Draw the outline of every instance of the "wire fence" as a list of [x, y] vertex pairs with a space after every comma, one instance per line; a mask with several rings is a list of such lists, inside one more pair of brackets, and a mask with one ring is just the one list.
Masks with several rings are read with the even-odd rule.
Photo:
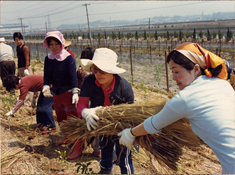
[[[162, 42], [160, 47], [149, 45], [147, 49], [147, 42], [145, 47], [137, 46], [135, 42], [129, 43], [128, 46], [126, 42], [118, 46], [117, 43], [113, 44], [108, 42], [103, 45], [93, 45], [94, 48], [107, 47], [113, 50], [117, 53], [118, 57], [119, 66], [127, 71], [121, 75], [130, 81], [137, 82], [153, 86], [170, 90], [176, 90], [177, 88], [174, 82], [171, 78], [171, 73], [169, 69], [165, 64], [165, 58], [167, 54], [177, 46], [181, 44], [181, 42], [174, 42], [174, 44], [165, 46]], [[28, 47], [29, 47], [31, 59], [36, 59], [37, 56], [43, 62], [48, 53], [50, 53], [50, 50], [45, 48], [42, 43], [35, 43], [25, 42]], [[79, 59], [83, 48], [89, 46], [89, 42], [79, 42], [73, 42], [69, 49], [74, 53], [77, 66], [79, 66]], [[232, 58], [231, 53], [227, 52], [223, 52], [225, 45], [223, 43], [223, 50], [221, 47], [221, 52], [218, 52], [218, 47], [214, 47], [213, 53], [218, 54], [224, 55], [228, 58]], [[230, 59], [228, 60], [230, 67], [235, 68], [235, 60]], [[13, 43], [9, 43], [12, 47], [16, 56], [16, 44], [12, 42]]]

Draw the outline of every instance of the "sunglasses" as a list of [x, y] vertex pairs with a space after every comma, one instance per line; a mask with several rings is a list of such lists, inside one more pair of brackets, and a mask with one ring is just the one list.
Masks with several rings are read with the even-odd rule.
[[97, 67], [95, 66], [93, 66], [90, 68], [91, 72], [95, 74], [99, 72], [99, 73], [104, 75], [105, 74], [107, 73], [101, 70]]

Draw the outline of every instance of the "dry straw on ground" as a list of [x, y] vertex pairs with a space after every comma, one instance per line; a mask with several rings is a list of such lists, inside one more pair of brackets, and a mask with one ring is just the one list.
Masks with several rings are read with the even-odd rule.
[[[86, 145], [92, 137], [103, 135], [117, 135], [121, 131], [126, 128], [132, 127], [136, 126], [141, 123], [147, 118], [159, 112], [164, 106], [167, 100], [163, 98], [159, 98], [151, 101], [143, 101], [138, 103], [132, 104], [123, 104], [114, 106], [104, 107], [96, 111], [96, 113], [100, 119], [98, 122], [99, 126], [96, 130], [88, 131], [87, 129], [85, 120], [81, 119], [73, 118], [63, 121], [61, 125], [60, 124], [61, 131], [64, 135], [63, 139], [68, 141], [68, 144], [71, 144], [77, 140], [82, 140]], [[145, 150], [150, 157], [154, 156], [155, 160], [155, 168], [161, 170], [161, 173], [171, 173], [177, 170], [177, 162], [182, 154], [182, 145], [189, 147], [196, 147], [200, 145], [200, 141], [196, 135], [192, 132], [190, 124], [187, 119], [182, 119], [166, 127], [158, 134], [142, 136], [136, 138], [137, 143]]]

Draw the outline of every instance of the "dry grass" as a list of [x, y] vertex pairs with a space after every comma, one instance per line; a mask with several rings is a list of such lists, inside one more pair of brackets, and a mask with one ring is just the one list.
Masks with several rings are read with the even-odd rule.
[[[96, 111], [96, 113], [100, 119], [98, 122], [99, 125], [97, 129], [88, 132], [85, 120], [82, 119], [72, 118], [61, 123], [60, 127], [63, 134], [63, 139], [68, 141], [68, 144], [72, 144], [77, 140], [81, 140], [85, 143], [88, 143], [91, 138], [100, 135], [117, 135], [121, 131], [126, 128], [132, 127], [136, 126], [141, 123], [150, 116], [151, 116], [159, 112], [164, 106], [167, 100], [164, 98], [158, 98], [151, 101], [144, 101], [138, 102], [134, 104], [123, 104], [114, 106], [104, 107]], [[177, 171], [177, 162], [182, 154], [182, 149], [183, 145], [190, 148], [199, 146], [204, 143], [192, 132], [190, 123], [189, 123], [188, 119], [182, 119], [164, 128], [159, 134], [149, 135], [138, 137], [136, 139], [137, 142], [150, 158], [154, 155], [155, 161], [155, 168], [161, 173], [172, 173]]]

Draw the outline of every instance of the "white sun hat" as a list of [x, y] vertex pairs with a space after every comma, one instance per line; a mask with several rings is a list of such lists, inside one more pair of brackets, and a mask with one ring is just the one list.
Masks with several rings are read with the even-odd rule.
[[93, 64], [95, 65], [101, 70], [105, 72], [113, 74], [117, 74], [125, 72], [127, 70], [117, 67], [116, 65], [118, 64], [117, 61], [118, 56], [117, 55], [113, 50], [106, 48], [99, 48], [95, 50], [94, 55], [92, 59], [93, 60], [87, 59], [80, 59], [80, 61], [79, 61], [82, 68], [87, 71], [90, 71], [90, 69]]

